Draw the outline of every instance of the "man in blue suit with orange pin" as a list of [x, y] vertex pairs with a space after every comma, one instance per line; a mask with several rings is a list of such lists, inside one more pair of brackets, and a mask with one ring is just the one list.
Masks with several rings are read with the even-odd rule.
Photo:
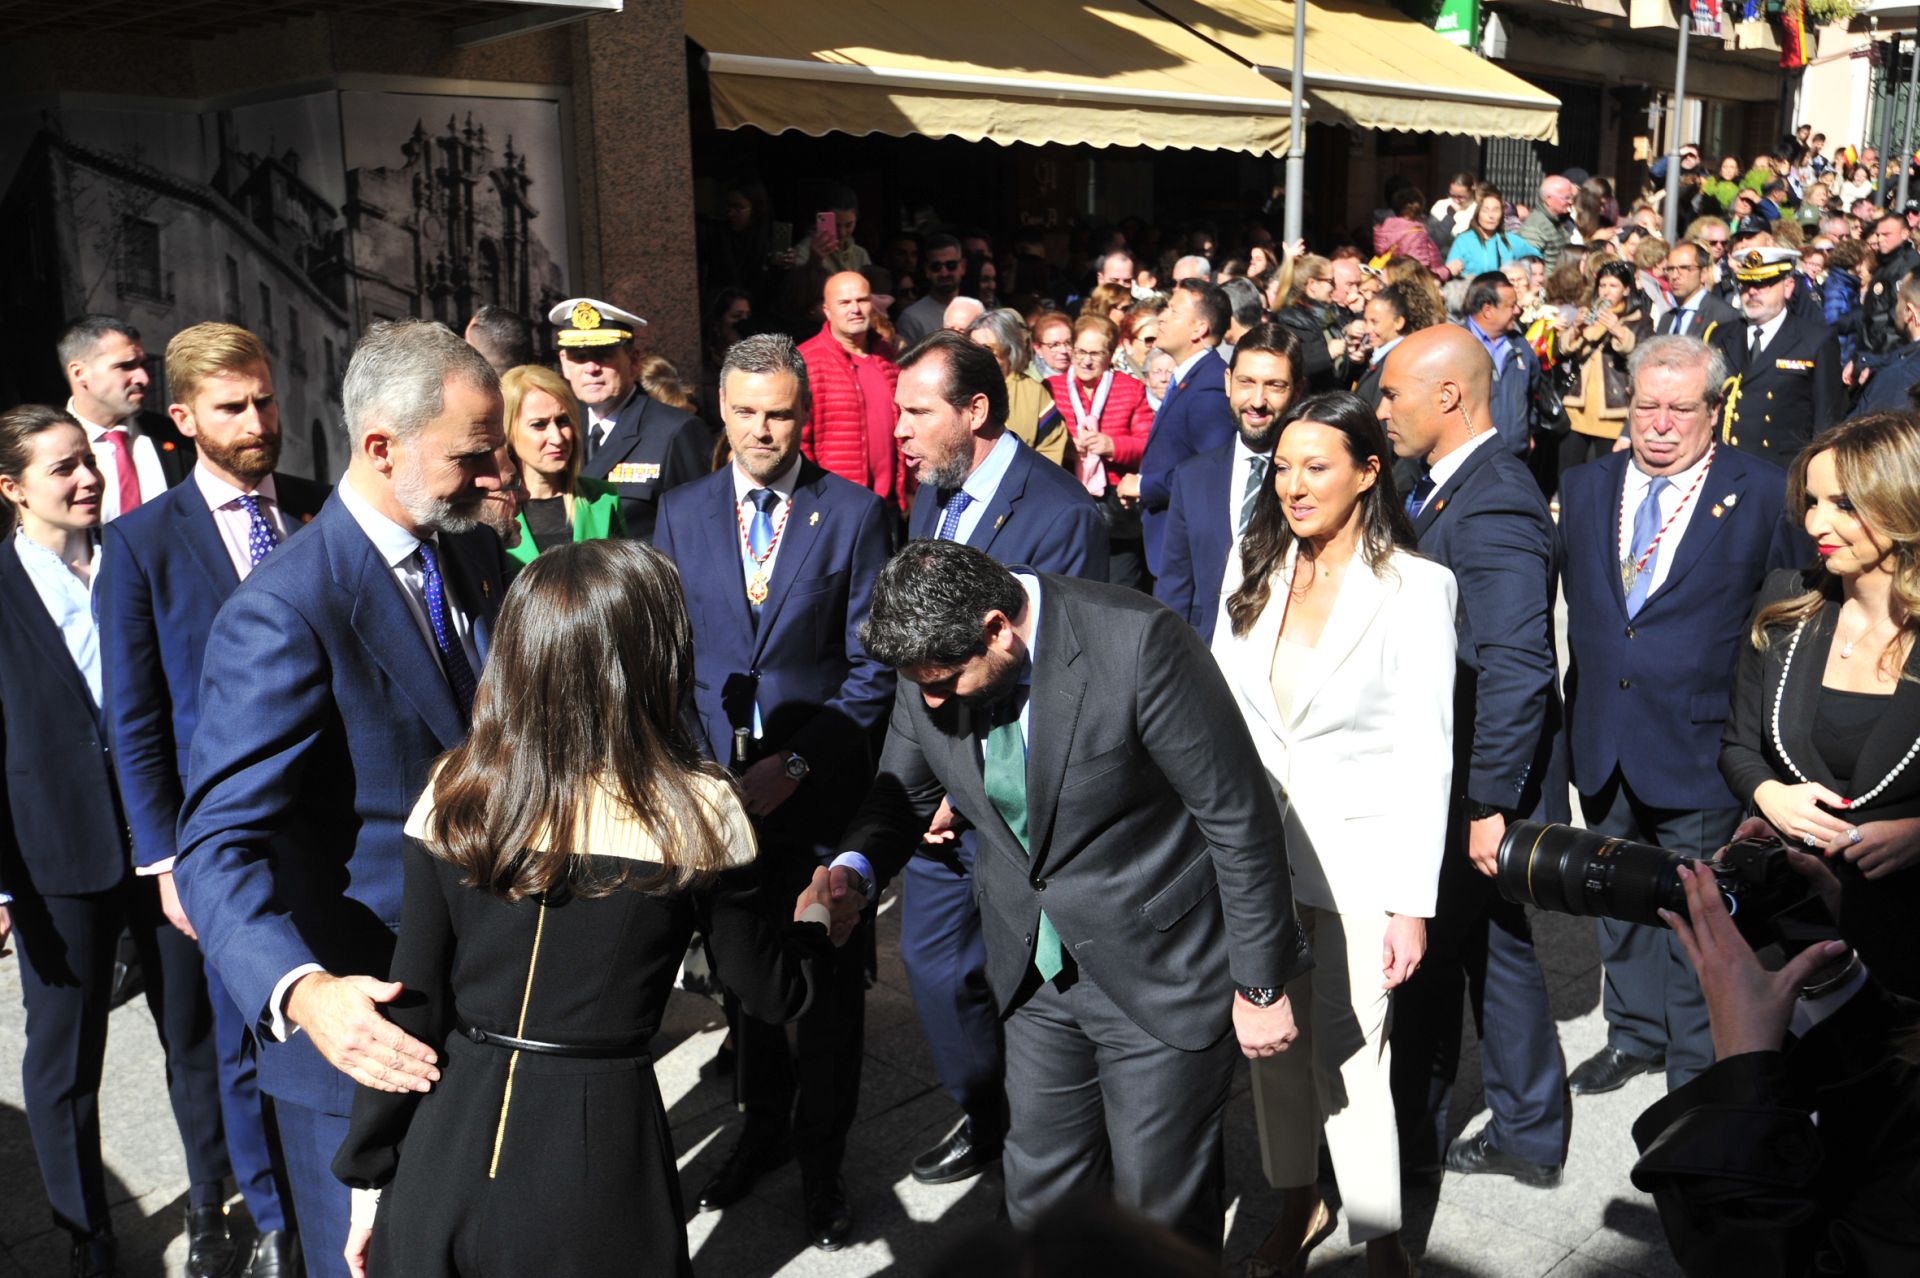
[[[1782, 518], [1786, 474], [1775, 465], [1713, 440], [1729, 370], [1719, 350], [1689, 336], [1660, 336], [1640, 342], [1630, 360], [1629, 449], [1563, 474], [1558, 532], [1571, 652], [1566, 682], [1573, 777], [1590, 830], [1707, 858], [1729, 839], [1743, 810], [1716, 766], [1734, 674], [1752, 603], [1768, 572], [1797, 560], [1794, 529]], [[1678, 1087], [1714, 1064], [1713, 1043], [1703, 994], [1673, 931], [1598, 918], [1608, 1043], [1569, 1075], [1574, 1095], [1611, 1092], [1638, 1074], [1664, 1069], [1670, 1087]]]
[[[867, 656], [858, 636], [874, 581], [889, 556], [891, 513], [875, 493], [823, 470], [799, 451], [811, 403], [806, 363], [789, 337], [769, 333], [744, 339], [728, 351], [720, 373], [720, 407], [733, 457], [725, 469], [669, 492], [661, 501], [653, 543], [678, 566], [694, 636], [696, 709], [715, 758], [732, 760], [762, 844], [761, 862], [773, 900], [790, 895], [837, 852], [835, 841], [865, 795], [893, 695], [894, 673]], [[786, 1028], [754, 1020], [728, 1000], [745, 1128], [726, 1161], [699, 1194], [701, 1210], [721, 1210], [744, 1197], [761, 1174], [794, 1155], [800, 1163], [803, 1217], [809, 1242], [834, 1251], [850, 1238], [853, 1217], [840, 1169], [860, 1096], [867, 944], [836, 948], [789, 1047]]]
[[[106, 525], [98, 588], [104, 693], [116, 775], [132, 838], [136, 874], [154, 878], [167, 919], [189, 938], [196, 935], [179, 902], [173, 871], [187, 754], [199, 717], [199, 687], [208, 634], [219, 608], [256, 566], [317, 514], [328, 493], [323, 484], [275, 472], [281, 441], [268, 351], [257, 336], [233, 324], [210, 322], [183, 329], [167, 345], [167, 384], [175, 401], [168, 409], [178, 429], [197, 446], [191, 478]], [[210, 963], [205, 976], [216, 1028], [220, 1116], [236, 1181], [259, 1233], [243, 1271], [251, 1278], [294, 1274], [297, 1258], [284, 1180], [258, 1090], [253, 1054], [245, 1042], [248, 1024]]]
[[1166, 395], [1155, 415], [1152, 431], [1137, 473], [1122, 479], [1119, 494], [1123, 498], [1142, 502], [1144, 544], [1150, 572], [1157, 577], [1164, 567], [1162, 558], [1174, 470], [1187, 459], [1230, 443], [1236, 427], [1226, 392], [1227, 366], [1217, 351], [1232, 318], [1231, 303], [1222, 289], [1201, 279], [1187, 279], [1178, 284], [1160, 318], [1157, 345], [1177, 360]]
[[390, 1091], [427, 1091], [438, 1076], [436, 1053], [387, 1021], [380, 1008], [402, 992], [386, 979], [401, 911], [403, 822], [424, 787], [433, 758], [462, 741], [506, 576], [499, 538], [479, 523], [483, 503], [499, 485], [497, 453], [504, 441], [499, 380], [481, 356], [445, 326], [421, 320], [375, 324], [355, 349], [343, 382], [341, 399], [353, 449], [346, 476], [307, 529], [264, 558], [221, 608], [209, 634], [174, 867], [183, 905], [209, 959], [255, 1030], [261, 1090], [272, 1096], [309, 1275], [344, 1276], [350, 1195], [331, 1173], [332, 1158], [347, 1130], [355, 1083]]

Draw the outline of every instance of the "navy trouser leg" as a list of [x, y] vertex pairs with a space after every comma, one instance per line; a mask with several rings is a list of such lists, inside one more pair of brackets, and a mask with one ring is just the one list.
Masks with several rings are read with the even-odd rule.
[[949, 860], [916, 854], [903, 873], [901, 955], [917, 1011], [943, 1085], [950, 1097], [975, 1121], [977, 1138], [992, 1139], [1005, 1127], [1001, 1019], [987, 983], [984, 935], [971, 872], [976, 835], [968, 830]]
[[270, 1118], [264, 1098], [258, 1089], [256, 1055], [247, 1040], [248, 1024], [212, 965], [204, 965], [214, 1019], [221, 1106], [228, 1152], [237, 1185], [256, 1227], [262, 1231], [288, 1229], [287, 1192], [284, 1165], [280, 1162], [277, 1139], [269, 1129]]
[[350, 1191], [332, 1175], [331, 1164], [350, 1127], [350, 1117], [325, 1113], [276, 1096], [272, 1103], [285, 1158], [296, 1218], [299, 1224], [307, 1278], [350, 1278], [343, 1254], [350, 1222]]
[[1483, 1085], [1491, 1117], [1489, 1128], [1496, 1148], [1532, 1162], [1557, 1166], [1564, 1162], [1569, 1138], [1569, 1111], [1565, 1064], [1550, 1006], [1546, 984], [1534, 947], [1524, 907], [1499, 897], [1491, 880], [1485, 880], [1489, 923], [1481, 962], [1467, 964], [1479, 1031]]

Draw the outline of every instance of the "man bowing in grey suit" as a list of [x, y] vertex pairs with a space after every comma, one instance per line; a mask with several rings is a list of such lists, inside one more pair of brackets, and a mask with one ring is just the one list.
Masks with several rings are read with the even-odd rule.
[[1296, 1034], [1283, 986], [1312, 965], [1294, 913], [1275, 797], [1221, 675], [1192, 630], [1166, 607], [1127, 588], [1002, 566], [982, 552], [952, 541], [913, 541], [879, 574], [862, 637], [868, 652], [902, 674], [877, 779], [835, 862], [835, 892], [857, 905], [903, 867], [944, 796], [974, 818], [982, 840], [974, 868], [984, 922], [989, 986], [1004, 1018], [1010, 1126], [1003, 1159], [1009, 1216], [1021, 1227], [1075, 1193], [1104, 1192], [1217, 1252], [1223, 1224], [1222, 1123], [1236, 1048], [1251, 1058], [1284, 1050]]

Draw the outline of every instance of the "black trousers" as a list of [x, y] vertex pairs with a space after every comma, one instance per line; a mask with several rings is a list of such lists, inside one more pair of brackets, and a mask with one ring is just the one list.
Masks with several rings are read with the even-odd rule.
[[[1601, 919], [1597, 921], [1603, 965], [1603, 1010], [1609, 1029], [1609, 1046], [1638, 1057], [1665, 1060], [1669, 1089], [1683, 1085], [1715, 1063], [1707, 1008], [1696, 977], [1675, 933], [1665, 928]], [[1580, 796], [1588, 827], [1596, 833], [1650, 844], [1693, 858], [1709, 857], [1728, 840], [1743, 811], [1737, 805], [1697, 811], [1653, 807], [1639, 800], [1618, 770], [1597, 794]]]
[[1418, 972], [1396, 992], [1393, 1012], [1391, 1081], [1405, 1170], [1439, 1167], [1445, 1151], [1449, 1101], [1463, 1044], [1461, 999], [1468, 996], [1479, 1038], [1484, 1090], [1491, 1117], [1488, 1129], [1494, 1146], [1536, 1164], [1562, 1165], [1567, 1147], [1570, 1115], [1562, 1052], [1524, 908], [1499, 896], [1493, 879], [1479, 873], [1460, 846], [1453, 846], [1443, 862], [1435, 918], [1430, 922], [1427, 954]]
[[[776, 1132], [791, 1129], [794, 1154], [806, 1176], [831, 1176], [839, 1172], [858, 1105], [863, 1060], [865, 996], [873, 923], [870, 911], [844, 945], [835, 949], [817, 968], [819, 982], [805, 1012], [790, 1026], [774, 1025], [747, 1016], [730, 994], [724, 1000], [736, 1049], [736, 1091], [749, 1122]], [[768, 908], [780, 922], [791, 918], [792, 903], [816, 865], [810, 851], [763, 847], [765, 883], [761, 895]]]
[[117, 941], [123, 926], [132, 931], [145, 973], [145, 996], [166, 1055], [168, 1093], [185, 1151], [192, 1207], [220, 1204], [230, 1167], [224, 1142], [213, 1015], [197, 945], [165, 921], [154, 880], [133, 877], [107, 893], [68, 896], [18, 895], [10, 907], [19, 952], [26, 1020], [23, 1084], [29, 1126], [56, 1225], [82, 1236], [111, 1229], [100, 1141], [98, 1095], [106, 1048], [108, 1004]]

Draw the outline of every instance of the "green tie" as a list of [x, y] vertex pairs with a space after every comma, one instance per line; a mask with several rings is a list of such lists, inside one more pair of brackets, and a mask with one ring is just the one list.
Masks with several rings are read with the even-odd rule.
[[[987, 738], [984, 753], [983, 779], [986, 795], [1006, 822], [1023, 849], [1029, 852], [1026, 782], [1026, 748], [1013, 699], [1009, 699]], [[1046, 913], [1042, 909], [1033, 964], [1044, 981], [1051, 981], [1063, 970], [1062, 941]]]

